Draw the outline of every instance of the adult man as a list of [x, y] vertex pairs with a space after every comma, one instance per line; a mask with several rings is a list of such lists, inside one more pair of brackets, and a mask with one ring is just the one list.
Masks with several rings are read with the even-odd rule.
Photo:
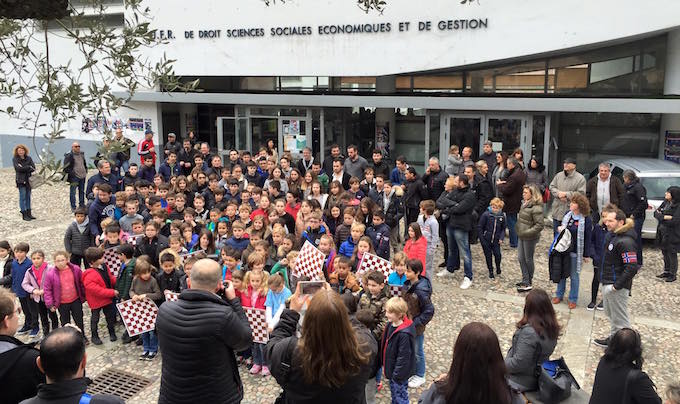
[[76, 189], [78, 192], [79, 206], [85, 206], [85, 180], [87, 175], [87, 171], [85, 155], [81, 150], [78, 142], [73, 142], [72, 147], [70, 152], [64, 155], [63, 170], [70, 187], [70, 203], [72, 212], [75, 211], [76, 205]]
[[92, 189], [95, 184], [108, 184], [111, 188], [112, 193], [118, 192], [121, 188], [122, 181], [116, 174], [111, 172], [111, 166], [109, 162], [105, 160], [100, 160], [97, 165], [99, 172], [88, 179], [86, 189], [86, 195], [89, 200], [94, 200], [95, 196], [92, 192]]
[[[470, 240], [471, 244], [476, 243], [478, 237], [477, 230], [477, 224], [482, 213], [488, 208], [489, 203], [493, 196], [493, 190], [490, 182], [486, 177], [476, 172], [476, 166], [467, 166], [464, 170], [464, 174], [468, 179], [472, 192], [475, 194], [476, 200], [475, 208], [473, 209], [472, 218], [473, 225], [470, 234]], [[482, 159], [478, 163], [486, 164]]]
[[159, 169], [159, 173], [163, 178], [165, 182], [169, 182], [171, 177], [180, 175], [180, 168], [177, 163], [177, 155], [174, 150], [170, 150], [167, 155], [166, 161], [161, 165]]
[[390, 228], [390, 245], [392, 253], [395, 253], [400, 250], [401, 239], [399, 233], [401, 220], [404, 215], [404, 209], [402, 201], [403, 191], [400, 186], [394, 186], [388, 181], [384, 181], [377, 204], [383, 211], [385, 215], [385, 222]]
[[341, 183], [344, 190], [349, 190], [349, 183], [351, 176], [343, 170], [343, 162], [341, 158], [337, 158], [333, 161], [332, 170], [332, 174], [329, 180], [330, 182], [337, 181]]
[[603, 220], [609, 232], [605, 237], [604, 264], [601, 270], [601, 279], [604, 310], [611, 323], [610, 334], [607, 338], [593, 340], [595, 344], [603, 347], [607, 346], [611, 337], [621, 328], [631, 328], [627, 306], [633, 279], [640, 267], [637, 257], [637, 235], [633, 229], [634, 223], [633, 219], [627, 218], [623, 211], [609, 204], [603, 213]]
[[99, 236], [102, 232], [101, 221], [107, 217], [114, 217], [115, 211], [115, 198], [112, 194], [112, 188], [107, 184], [103, 183], [98, 185], [98, 192], [93, 203], [90, 205], [88, 214], [90, 229], [92, 236], [96, 238], [96, 242], [99, 243]]
[[200, 146], [200, 155], [202, 156], [203, 160], [206, 165], [210, 160], [211, 153], [209, 144], [206, 142], [202, 142]]
[[189, 176], [193, 167], [194, 161], [194, 156], [197, 152], [192, 147], [190, 139], [184, 139], [182, 149], [178, 155], [178, 160], [182, 175]]
[[380, 200], [384, 197], [384, 192], [383, 190], [385, 182], [384, 176], [382, 174], [375, 177], [375, 187], [370, 189], [367, 196], [373, 200], [377, 205], [382, 206]]
[[235, 166], [239, 165], [243, 171], [244, 167], [240, 158], [238, 150], [232, 149], [229, 153], [229, 160], [225, 166], [229, 168], [231, 172]]
[[0, 287], [0, 385], [2, 389], [0, 396], [0, 401], [4, 403], [15, 403], [35, 395], [39, 384], [45, 381], [44, 375], [41, 374], [36, 364], [36, 359], [38, 355], [38, 351], [30, 345], [25, 344], [13, 337], [19, 327], [19, 319], [22, 310], [17, 303], [16, 296], [7, 289]]
[[155, 146], [153, 142], [153, 138], [154, 132], [150, 129], [145, 130], [145, 139], [139, 143], [138, 148], [138, 154], [140, 157], [140, 161], [143, 161], [145, 155], [150, 155], [152, 158], [153, 166], [156, 167], [156, 157]]
[[245, 175], [245, 180], [249, 183], [255, 184], [256, 187], [262, 187], [264, 183], [264, 179], [262, 177], [258, 172], [258, 168], [256, 163], [254, 161], [250, 161], [246, 167], [247, 171]]
[[312, 149], [308, 147], [305, 147], [302, 152], [302, 158], [297, 162], [297, 166], [298, 170], [303, 177], [306, 173], [306, 172], [312, 169], [312, 165], [314, 161], [314, 157], [312, 155]]
[[362, 157], [358, 154], [358, 149], [356, 145], [351, 145], [347, 147], [348, 156], [345, 160], [344, 165], [344, 171], [351, 176], [359, 178], [360, 180], [364, 178], [364, 170], [368, 167], [368, 163], [366, 159]]
[[46, 377], [46, 383], [38, 386], [37, 396], [21, 402], [23, 404], [74, 403], [81, 402], [85, 399], [92, 404], [124, 404], [123, 400], [117, 396], [105, 394], [96, 394], [92, 396], [85, 394], [90, 380], [85, 377], [87, 357], [84, 340], [81, 333], [74, 327], [66, 326], [52, 331], [40, 344], [40, 354], [36, 360], [38, 368]]
[[408, 239], [408, 225], [417, 221], [418, 216], [420, 212], [420, 201], [428, 199], [428, 189], [422, 180], [418, 176], [414, 167], [407, 167], [405, 177], [406, 183], [401, 185], [404, 192], [403, 203], [405, 210], [405, 239]]
[[462, 164], [460, 165], [459, 172], [458, 174], [462, 176], [464, 175], [464, 171], [465, 167], [469, 166], [474, 165], [474, 161], [472, 159], [472, 153], [473, 151], [471, 147], [464, 147], [462, 153]]
[[557, 173], [554, 177], [549, 186], [550, 191], [553, 198], [552, 207], [553, 228], [555, 236], [557, 233], [557, 227], [561, 225], [564, 216], [569, 209], [569, 205], [571, 198], [575, 192], [585, 193], [586, 187], [586, 181], [582, 174], [576, 171], [576, 160], [570, 157], [564, 159], [563, 167], [563, 171]]
[[389, 164], [383, 161], [383, 156], [381, 150], [377, 149], [374, 149], [372, 155], [373, 162], [372, 167], [374, 171], [374, 176], [379, 176], [377, 175], [382, 174], [385, 179], [389, 178], [390, 173], [390, 169]]
[[408, 166], [406, 160], [404, 156], [397, 156], [395, 167], [390, 174], [389, 179], [393, 186], [399, 186], [405, 183], [405, 173]]
[[221, 403], [239, 403], [243, 397], [243, 389], [234, 352], [246, 350], [252, 343], [251, 328], [231, 282], [224, 291], [226, 300], [219, 297], [216, 292], [222, 289], [221, 269], [217, 262], [210, 259], [201, 259], [193, 265], [190, 277], [191, 288], [183, 291], [176, 302], [167, 302], [160, 307], [156, 323], [159, 344], [163, 349], [163, 359], [159, 403], [184, 403], [188, 402]]
[[[423, 177], [423, 181], [428, 189], [429, 199], [436, 201], [444, 191], [444, 185], [449, 176], [441, 167], [439, 161], [436, 157], [431, 157], [428, 162], [428, 166]], [[446, 225], [446, 221], [444, 221], [439, 218], [439, 236], [443, 244], [447, 246]], [[444, 248], [444, 265], [448, 258], [448, 249]]]
[[[124, 175], [129, 169], [130, 152], [131, 148], [135, 145], [134, 141], [128, 138], [123, 136], [123, 128], [117, 128], [115, 132], [114, 140], [117, 144], [115, 145], [123, 150], [118, 152], [115, 157], [116, 171], [119, 175]], [[121, 174], [120, 169], [122, 169], [122, 174]]]
[[480, 159], [486, 162], [488, 168], [486, 172], [492, 172], [495, 167], [496, 163], [496, 153], [492, 150], [493, 143], [490, 141], [485, 141], [483, 145], [483, 152]]
[[514, 157], [509, 157], [507, 163], [508, 175], [506, 179], [497, 181], [497, 188], [503, 197], [504, 205], [503, 210], [506, 214], [509, 233], [510, 245], [511, 248], [516, 248], [518, 244], [518, 238], [515, 227], [517, 220], [517, 215], [520, 209], [522, 201], [523, 187], [526, 181], [526, 175], [521, 168], [518, 160]]
[[171, 152], [175, 152], [177, 155], [182, 148], [182, 145], [178, 142], [176, 141], [176, 137], [175, 133], [170, 132], [172, 133], [168, 133], [167, 138], [168, 138], [167, 142], [164, 146], [164, 157], [167, 159], [170, 153]]
[[330, 146], [330, 157], [326, 157], [323, 162], [323, 170], [326, 174], [330, 175], [333, 171], [333, 162], [336, 158], [340, 158], [344, 163], [344, 157], [341, 153], [340, 145], [334, 144]]
[[620, 207], [627, 217], [631, 217], [634, 222], [634, 229], [637, 236], [637, 261], [640, 266], [643, 266], [642, 245], [642, 229], [648, 205], [645, 187], [641, 184], [640, 180], [632, 170], [625, 170], [623, 173], [624, 189], [624, 193], [622, 198]]
[[623, 185], [619, 179], [611, 175], [609, 163], [601, 163], [598, 167], [598, 175], [588, 180], [586, 187], [586, 195], [589, 200], [592, 216], [592, 222], [595, 224], [599, 222], [602, 209], [610, 203], [620, 208], [624, 190]]
[[329, 177], [327, 172], [323, 172], [321, 167], [322, 167], [321, 163], [315, 160], [312, 164], [312, 171], [317, 177], [317, 181], [321, 184], [322, 192], [328, 192]]

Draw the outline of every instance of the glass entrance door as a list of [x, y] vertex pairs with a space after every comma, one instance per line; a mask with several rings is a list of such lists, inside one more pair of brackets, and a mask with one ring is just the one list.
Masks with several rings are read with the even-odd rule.
[[486, 129], [483, 141], [490, 141], [493, 143], [492, 147], [495, 152], [505, 151], [510, 157], [516, 148], [521, 148], [524, 156], [524, 165], [528, 162], [531, 157], [531, 138], [527, 135], [529, 134], [528, 125], [528, 117], [524, 116], [511, 116], [489, 115], [486, 118]]
[[251, 145], [250, 149], [255, 153], [259, 152], [260, 147], [266, 147], [269, 140], [271, 140], [280, 145], [278, 125], [278, 118], [251, 118]]
[[236, 120], [232, 117], [218, 117], [216, 122], [217, 124], [217, 146], [218, 152], [223, 161], [227, 161], [230, 149], [238, 149], [243, 147], [246, 145], [238, 145], [238, 140], [236, 134]]
[[480, 144], [480, 138], [483, 131], [485, 122], [483, 115], [442, 114], [440, 120], [440, 126], [444, 135], [440, 137], [440, 159], [443, 165], [446, 163], [446, 159], [450, 146], [455, 145], [459, 146], [461, 155], [464, 147], [471, 147], [473, 151], [472, 156], [474, 160], [479, 156]]

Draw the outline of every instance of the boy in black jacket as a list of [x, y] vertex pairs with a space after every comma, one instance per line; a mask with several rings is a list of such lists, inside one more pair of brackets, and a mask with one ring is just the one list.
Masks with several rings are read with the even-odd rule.
[[150, 259], [150, 263], [157, 268], [159, 267], [159, 258], [158, 260], [159, 253], [168, 247], [168, 239], [162, 235], [158, 234], [160, 226], [155, 221], [151, 221], [145, 224], [145, 236], [138, 241], [135, 256], [138, 257], [142, 255], [148, 255]]
[[373, 213], [372, 225], [366, 229], [366, 235], [370, 237], [377, 255], [382, 258], [389, 260], [390, 258], [390, 240], [391, 228], [385, 223], [385, 215], [382, 210], [378, 209]]
[[[170, 253], [163, 253], [160, 258], [160, 265], [161, 271], [156, 278], [161, 292], [169, 291], [179, 293], [180, 291], [180, 279], [181, 275], [176, 268], [175, 256]], [[159, 306], [165, 300], [163, 299], [159, 302], [157, 302]]]
[[408, 404], [408, 380], [415, 372], [416, 359], [415, 354], [415, 327], [407, 315], [408, 307], [407, 303], [399, 297], [392, 297], [385, 305], [386, 316], [389, 322], [383, 334], [380, 346], [380, 356], [384, 374], [390, 381], [392, 404]]

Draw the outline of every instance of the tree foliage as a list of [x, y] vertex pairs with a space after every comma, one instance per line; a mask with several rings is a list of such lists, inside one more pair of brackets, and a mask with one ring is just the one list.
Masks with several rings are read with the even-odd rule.
[[[137, 91], [146, 88], [168, 91], [193, 91], [198, 87], [198, 80], [183, 84], [173, 71], [173, 61], [164, 56], [159, 60], [148, 60], [144, 51], [161, 43], [150, 23], [149, 9], [142, 6], [143, 0], [125, 0], [117, 7], [125, 7], [123, 24], [111, 24], [110, 0], [68, 0], [69, 16], [61, 19], [45, 20], [28, 19], [22, 20], [0, 18], [0, 98], [10, 101], [10, 105], [0, 106], [1, 111], [20, 121], [20, 127], [33, 133], [34, 150], [36, 136], [44, 136], [46, 144], [39, 153], [41, 168], [37, 174], [46, 183], [61, 179], [61, 160], [50, 150], [53, 145], [64, 138], [65, 127], [80, 116], [97, 117], [111, 117], [117, 109], [125, 107]], [[51, 52], [50, 44], [64, 40], [71, 44], [75, 54], [65, 62], [62, 54], [57, 60]], [[122, 145], [113, 139], [109, 128], [106, 124], [103, 137], [112, 140], [105, 146], [103, 141], [98, 145], [103, 156], [123, 150]]]

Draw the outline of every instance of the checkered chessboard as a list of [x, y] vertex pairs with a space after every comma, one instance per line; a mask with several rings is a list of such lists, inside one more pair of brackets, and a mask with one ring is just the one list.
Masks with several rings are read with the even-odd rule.
[[375, 270], [382, 271], [386, 281], [392, 268], [391, 262], [371, 253], [365, 253], [363, 257], [359, 267], [357, 271], [357, 277], [361, 279], [365, 273]]
[[301, 249], [296, 261], [295, 270], [295, 275], [299, 277], [306, 276], [311, 280], [324, 280], [323, 273], [323, 266], [325, 258], [325, 255], [307, 240]]
[[129, 235], [127, 241], [127, 242], [133, 246], [135, 246], [140, 242], [142, 241], [143, 235]]
[[163, 292], [165, 293], [164, 294], [166, 301], [177, 301], [179, 298], [179, 293], [174, 292], [167, 290]]
[[116, 305], [127, 331], [128, 331], [129, 336], [135, 336], [155, 329], [155, 325], [158, 309], [154, 302], [148, 299], [139, 301], [127, 300]]
[[122, 266], [122, 262], [120, 259], [120, 255], [117, 251], [117, 247], [113, 247], [105, 250], [104, 261], [115, 278], [117, 278]]
[[250, 324], [252, 332], [253, 342], [257, 343], [266, 344], [269, 339], [268, 327], [266, 321], [265, 310], [261, 309], [249, 308], [245, 308], [246, 315]]
[[394, 285], [390, 284], [389, 286], [389, 290], [390, 296], [395, 297], [401, 297], [402, 295], [402, 291], [403, 287], [400, 285]]

